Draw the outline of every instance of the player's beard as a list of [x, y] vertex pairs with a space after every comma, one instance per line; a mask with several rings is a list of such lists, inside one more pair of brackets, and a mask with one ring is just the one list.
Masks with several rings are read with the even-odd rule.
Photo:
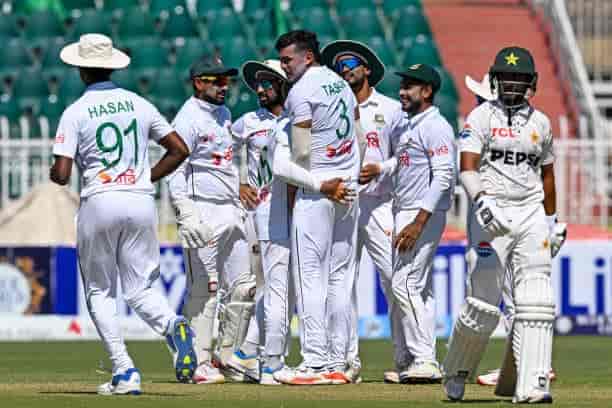
[[416, 99], [414, 99], [409, 95], [402, 99], [407, 99], [409, 103], [407, 106], [403, 100], [401, 100], [402, 105], [402, 109], [411, 116], [419, 112], [421, 108], [422, 104], [422, 100]]

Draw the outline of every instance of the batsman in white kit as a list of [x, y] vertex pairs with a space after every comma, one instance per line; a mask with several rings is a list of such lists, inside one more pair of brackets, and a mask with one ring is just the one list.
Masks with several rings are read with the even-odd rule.
[[[362, 162], [365, 169], [389, 159], [391, 154], [391, 143], [389, 137], [390, 123], [393, 116], [401, 113], [401, 104], [397, 101], [379, 93], [374, 87], [382, 80], [385, 74], [385, 67], [375, 52], [361, 42], [347, 40], [340, 40], [329, 43], [321, 52], [323, 63], [344, 78], [350, 85], [359, 103], [360, 121], [367, 144]], [[386, 382], [399, 383], [399, 373], [407, 368], [411, 361], [410, 355], [407, 349], [401, 325], [402, 311], [397, 305], [391, 286], [392, 274], [392, 247], [393, 215], [392, 210], [391, 181], [388, 177], [381, 184], [374, 180], [360, 186], [358, 233], [357, 242], [357, 261], [359, 266], [362, 252], [366, 249], [379, 273], [381, 285], [387, 301], [391, 328], [391, 335], [394, 348], [394, 360], [396, 371], [386, 371], [384, 377]], [[353, 382], [359, 382], [361, 365], [358, 349], [358, 322], [357, 273], [354, 280], [352, 299], [352, 328], [348, 359], [349, 367], [347, 373]]]
[[[392, 287], [398, 303], [404, 312], [402, 323], [406, 345], [412, 359], [408, 367], [398, 374], [401, 383], [419, 383], [440, 382], [441, 374], [436, 358], [436, 344], [435, 331], [436, 319], [432, 275], [432, 263], [446, 224], [446, 214], [451, 205], [456, 177], [454, 131], [435, 105], [435, 95], [441, 85], [441, 77], [434, 68], [426, 64], [415, 64], [396, 74], [402, 77], [399, 94], [403, 111], [392, 120], [391, 141], [393, 157], [374, 170], [374, 176], [381, 169], [383, 177], [391, 176], [394, 196], [393, 209], [395, 220]], [[362, 178], [370, 176], [367, 171], [362, 171]]]
[[283, 180], [299, 187], [294, 208], [292, 228], [292, 267], [300, 326], [300, 340], [303, 362], [295, 369], [284, 368], [274, 373], [274, 378], [280, 382], [298, 385], [327, 384], [345, 384], [351, 381], [345, 373], [351, 328], [351, 313], [350, 298], [356, 266], [357, 202], [354, 190], [348, 189], [345, 183], [356, 184], [360, 163], [360, 154], [358, 150], [358, 108], [356, 100], [347, 83], [334, 72], [320, 65], [319, 45], [315, 33], [298, 30], [284, 34], [277, 40], [276, 48], [279, 52], [281, 65], [292, 85], [285, 106], [290, 123], [288, 125], [291, 160], [284, 159], [282, 152], [287, 152], [286, 143], [279, 142], [275, 154], [273, 172]]
[[224, 375], [213, 364], [213, 332], [215, 318], [219, 309], [219, 346], [224, 364], [224, 356], [230, 357], [235, 348], [236, 338], [240, 332], [245, 332], [254, 307], [255, 281], [250, 274], [249, 251], [245, 229], [246, 213], [239, 200], [238, 191], [238, 172], [233, 162], [233, 141], [231, 133], [231, 115], [224, 103], [230, 77], [237, 75], [237, 69], [224, 66], [220, 58], [206, 54], [191, 65], [190, 72], [194, 93], [183, 105], [172, 123], [189, 148], [190, 157], [167, 179], [172, 203], [177, 212], [178, 232], [183, 244], [187, 277], [187, 297], [184, 306], [184, 314], [190, 321], [196, 335], [195, 344], [199, 364], [193, 376], [193, 381], [199, 384], [220, 383], [225, 381]]
[[[283, 106], [288, 90], [286, 76], [278, 60], [267, 60], [262, 62], [248, 61], [242, 67], [242, 77], [247, 86], [258, 95], [260, 109], [245, 114], [232, 125], [232, 132], [236, 141], [235, 155], [246, 158], [246, 178], [240, 187], [241, 200], [248, 209], [254, 210], [255, 229], [260, 248], [263, 273], [263, 301], [257, 303], [257, 317], [261, 327], [250, 327], [245, 341], [228, 362], [228, 366], [265, 385], [279, 384], [273, 377], [273, 373], [282, 367], [288, 344], [289, 322], [294, 304], [289, 278], [290, 247], [289, 236], [289, 206], [291, 202], [287, 184], [274, 177], [272, 169], [278, 122], [283, 112]], [[263, 356], [258, 355], [259, 341], [263, 337]], [[258, 356], [263, 362], [260, 375], [257, 362]]]
[[[128, 67], [130, 58], [113, 47], [111, 39], [101, 34], [84, 34], [79, 41], [63, 48], [59, 56], [66, 64], [79, 67], [80, 76], [87, 86], [84, 94], [64, 111], [60, 120], [53, 149], [55, 160], [50, 173], [51, 180], [61, 185], [68, 184], [74, 159], [82, 175], [81, 201], [77, 218], [77, 254], [88, 310], [112, 362], [112, 380], [98, 387], [98, 394], [141, 394], [141, 375], [128, 353], [121, 334], [116, 302], [118, 278], [127, 304], [158, 334], [166, 337], [173, 354], [177, 380], [189, 382], [197, 364], [192, 344], [193, 335], [186, 319], [172, 311], [163, 295], [151, 287], [160, 274], [157, 214], [152, 183], [174, 171], [188, 156], [187, 146], [152, 104], [134, 93], [117, 87], [110, 79], [113, 70]], [[150, 139], [166, 148], [166, 154], [153, 168], [149, 168], [148, 147]]]
[[[515, 403], [551, 403], [550, 380], [553, 328], [555, 308], [551, 277], [551, 259], [558, 251], [565, 240], [566, 225], [557, 223], [551, 126], [548, 118], [529, 104], [525, 96], [536, 92], [537, 76], [534, 60], [528, 50], [518, 47], [506, 47], [499, 52], [489, 72], [492, 88], [497, 92], [497, 99], [483, 103], [471, 112], [460, 135], [461, 168], [460, 179], [474, 206], [468, 226], [469, 246], [466, 256], [468, 267], [467, 297], [451, 336], [448, 353], [443, 365], [445, 374], [444, 386], [449, 399], [460, 400], [464, 397], [465, 382], [474, 376], [489, 339], [499, 320], [499, 306], [504, 283], [504, 270], [509, 273], [514, 309], [512, 325], [496, 393], [502, 396], [512, 396]], [[493, 269], [483, 266], [493, 256], [503, 267]]]

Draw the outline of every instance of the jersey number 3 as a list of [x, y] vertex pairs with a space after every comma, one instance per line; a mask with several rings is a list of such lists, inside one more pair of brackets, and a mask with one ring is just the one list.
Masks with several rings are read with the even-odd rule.
[[350, 120], [347, 114], [347, 106], [344, 100], [340, 98], [338, 105], [341, 109], [339, 117], [343, 124], [336, 129], [336, 134], [339, 139], [343, 139], [349, 134], [350, 130]]
[[[112, 122], [104, 122], [97, 128], [96, 135], [96, 142], [98, 149], [107, 157], [102, 157], [101, 161], [105, 168], [109, 169], [117, 165], [121, 160], [123, 153], [123, 136], [127, 137], [130, 133], [133, 134], [134, 144], [134, 163], [136, 167], [138, 164], [138, 150], [137, 127], [137, 123], [136, 119], [133, 119], [128, 127], [121, 132], [118, 126]], [[103, 137], [104, 133], [107, 129], [111, 132], [105, 132], [108, 134], [113, 135], [114, 142], [106, 144]]]

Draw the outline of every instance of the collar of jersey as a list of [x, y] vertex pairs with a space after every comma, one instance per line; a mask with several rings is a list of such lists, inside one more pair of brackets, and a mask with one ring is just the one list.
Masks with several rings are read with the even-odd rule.
[[192, 98], [199, 107], [203, 110], [209, 112], [214, 113], [219, 109], [225, 106], [226, 105], [216, 105], [203, 100], [195, 97], [196, 96], [192, 96]]
[[421, 123], [422, 123], [424, 119], [428, 117], [432, 113], [438, 111], [438, 108], [432, 105], [424, 111], [417, 114], [409, 118], [409, 125], [411, 129], [413, 129]]
[[376, 101], [378, 94], [375, 88], [373, 86], [372, 89], [371, 93], [365, 101], [358, 106], [361, 108], [365, 108], [371, 104], [375, 106], [378, 105]]
[[104, 82], [99, 82], [92, 84], [87, 87], [85, 91], [107, 90], [112, 89], [118, 88], [116, 84], [115, 84], [111, 81], [102, 81]]

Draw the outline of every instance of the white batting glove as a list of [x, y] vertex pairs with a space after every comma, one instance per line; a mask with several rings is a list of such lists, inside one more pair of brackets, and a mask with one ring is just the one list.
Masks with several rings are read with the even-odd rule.
[[189, 199], [184, 199], [173, 202], [177, 212], [178, 234], [181, 240], [182, 247], [192, 249], [205, 247], [209, 241], [213, 238], [213, 230], [207, 225], [202, 222], [197, 208], [194, 202]]
[[476, 206], [477, 208], [475, 213], [477, 221], [484, 230], [488, 232], [494, 237], [506, 235], [510, 230], [510, 226], [504, 214], [496, 204], [495, 199], [489, 196], [482, 194], [476, 201]]
[[546, 216], [549, 229], [549, 236], [551, 252], [551, 257], [554, 258], [557, 254], [563, 245], [566, 240], [567, 236], [567, 223], [558, 223], [556, 215]]

